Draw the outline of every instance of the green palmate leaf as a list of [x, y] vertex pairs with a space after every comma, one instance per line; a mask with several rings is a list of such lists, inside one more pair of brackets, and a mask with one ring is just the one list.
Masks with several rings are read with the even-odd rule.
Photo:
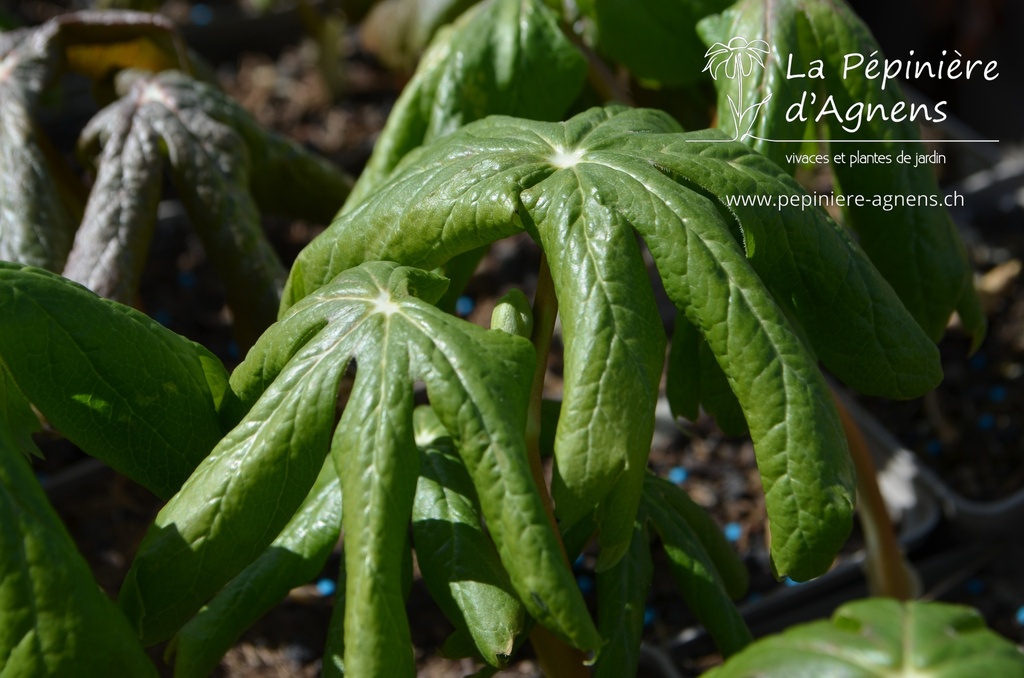
[[[913, 398], [933, 388], [942, 378], [937, 352], [928, 337], [909, 320], [906, 310], [855, 242], [820, 210], [796, 210], [784, 213], [740, 204], [728, 205], [727, 197], [744, 196], [799, 196], [799, 190], [789, 176], [768, 160], [733, 143], [715, 143], [712, 131], [696, 133], [689, 143], [696, 146], [698, 137], [710, 142], [696, 155], [683, 153], [681, 142], [663, 148], [655, 162], [684, 182], [695, 184], [717, 197], [717, 206], [730, 220], [731, 231], [743, 247], [748, 261], [767, 285], [777, 303], [799, 323], [797, 329], [823, 363], [841, 379], [863, 393], [896, 398]], [[706, 171], [705, 163], [718, 161], [722, 170]], [[839, 316], [835, 311], [837, 305], [852, 311]]]
[[737, 652], [751, 642], [752, 637], [742, 617], [730, 599], [724, 583], [713, 560], [708, 554], [702, 542], [683, 516], [666, 506], [652, 493], [645, 493], [643, 506], [653, 526], [659, 534], [668, 557], [672, 573], [681, 590], [688, 607], [711, 635], [722, 654], [728, 656]]
[[[537, 233], [547, 256], [558, 298], [565, 342], [563, 399], [555, 443], [556, 466], [552, 491], [559, 517], [570, 525], [597, 508], [599, 543], [606, 549], [598, 568], [612, 565], [628, 550], [653, 428], [653, 414], [664, 353], [664, 336], [636, 238], [630, 223], [601, 190], [600, 166], [597, 173], [575, 170], [555, 172], [544, 183], [524, 191], [520, 197], [527, 209], [533, 208], [531, 230]], [[587, 136], [586, 123], [574, 129], [570, 120], [564, 142]]]
[[674, 86], [691, 84], [701, 77], [703, 48], [693, 27], [703, 17], [722, 10], [731, 4], [729, 0], [650, 0], [641, 4], [624, 0], [590, 0], [580, 7], [595, 21], [599, 49], [610, 57], [624, 64], [636, 78], [661, 85]]
[[37, 454], [29, 434], [38, 423], [15, 385], [0, 366], [0, 583], [0, 675], [4, 678], [20, 676], [73, 675], [94, 678], [116, 675], [158, 676], [123, 617], [95, 583], [88, 568], [33, 475], [24, 455], [27, 447]]
[[42, 39], [42, 34], [28, 31], [19, 31], [0, 42], [0, 260], [16, 261], [57, 271], [62, 268], [72, 243], [74, 228], [72, 217], [65, 207], [42, 145], [41, 132], [33, 123], [32, 116], [42, 90], [54, 76], [59, 62], [59, 55], [51, 41]]
[[122, 592], [121, 603], [147, 643], [167, 637], [233, 576], [260, 554], [293, 514], [327, 453], [339, 382], [351, 357], [359, 367], [350, 398], [330, 448], [342, 483], [347, 567], [345, 666], [354, 675], [392, 675], [412, 671], [412, 655], [403, 607], [402, 559], [419, 464], [412, 433], [412, 387], [415, 379], [424, 380], [432, 405], [459, 450], [479, 497], [484, 517], [513, 584], [531, 614], [578, 647], [595, 649], [600, 642], [568, 569], [564, 566], [530, 473], [522, 437], [533, 352], [528, 341], [500, 332], [489, 332], [448, 315], [431, 305], [444, 291], [446, 281], [430, 273], [379, 262], [347, 272], [288, 312], [253, 348], [231, 379], [245, 404], [254, 402], [246, 418], [223, 440], [164, 509], [144, 541]]
[[565, 337], [564, 397], [555, 444], [557, 513], [566, 525], [596, 509], [608, 567], [628, 548], [649, 447], [665, 340], [635, 235], [639, 232], [651, 250], [668, 295], [703, 337], [735, 392], [755, 441], [773, 531], [773, 558], [779, 573], [802, 579], [823, 572], [850, 529], [854, 480], [843, 435], [827, 389], [802, 336], [836, 375], [860, 389], [903, 398], [929, 390], [941, 377], [937, 351], [848, 234], [817, 209], [788, 215], [786, 222], [767, 211], [726, 209], [723, 197], [747, 192], [800, 197], [802, 190], [774, 164], [712, 131], [683, 135], [669, 117], [653, 110], [594, 109], [561, 124], [495, 117], [479, 121], [418, 151], [373, 195], [343, 215], [298, 257], [285, 291], [285, 310], [339, 273], [366, 260], [389, 259], [431, 270], [461, 253], [525, 229], [542, 245], [551, 266]]
[[557, 120], [563, 115], [582, 87], [586, 74], [586, 61], [560, 30], [557, 19], [541, 0], [486, 0], [463, 17], [452, 27], [441, 32], [421, 61], [416, 73], [399, 98], [346, 207], [350, 209], [373, 191], [407, 153], [423, 144], [448, 134], [466, 123], [497, 113], [543, 120]]
[[240, 415], [238, 402], [228, 387], [226, 370], [212, 354], [132, 309], [98, 297], [78, 285], [42, 270], [0, 262], [0, 314], [6, 320], [0, 324], [0, 359], [24, 394], [56, 428], [88, 453], [99, 458], [164, 498], [172, 495]]
[[967, 678], [978, 676], [1024, 676], [1024, 655], [1011, 643], [986, 627], [983, 617], [971, 608], [943, 603], [901, 602], [879, 598], [848, 603], [837, 610], [830, 621], [821, 621], [792, 627], [781, 634], [760, 640], [706, 675], [710, 678], [754, 677], [833, 676], [844, 678], [920, 678], [924, 677]]
[[459, 632], [470, 637], [476, 652], [489, 664], [502, 667], [511, 655], [517, 638], [523, 631], [525, 612], [514, 591], [496, 550], [483, 530], [471, 479], [463, 464], [453, 450], [445, 430], [441, 437], [431, 434], [430, 423], [420, 424], [423, 419], [436, 419], [436, 415], [423, 407], [417, 410], [417, 444], [421, 450], [421, 476], [418, 482], [413, 510], [413, 538], [423, 579], [431, 594]]
[[[384, 573], [399, 560], [393, 550], [402, 546], [409, 512], [398, 497], [405, 493], [411, 510], [413, 493], [398, 483], [416, 482], [415, 463], [398, 455], [416, 451], [406, 430], [410, 423], [412, 378], [422, 378], [436, 413], [452, 436], [475, 485], [488, 526], [514, 587], [533, 616], [578, 647], [595, 649], [599, 641], [577, 591], [571, 590], [572, 575], [560, 561], [554, 535], [550, 532], [527, 464], [522, 433], [533, 353], [527, 341], [499, 332], [485, 332], [442, 313], [422, 300], [392, 296], [395, 307], [375, 316], [383, 325], [387, 343], [358, 356], [359, 370], [350, 403], [363, 403], [358, 410], [350, 404], [338, 429], [346, 444], [335, 447], [346, 497], [358, 492], [362, 499], [352, 503], [362, 514], [354, 525], [345, 524], [348, 568], [345, 669], [355, 675], [382, 675], [411, 668], [407, 628], [395, 628], [401, 614], [384, 614], [389, 607], [400, 607], [402, 602]], [[394, 271], [394, 265], [380, 265], [353, 273], [353, 280], [368, 286], [360, 295], [376, 305], [383, 289], [397, 289], [417, 282], [408, 269]], [[353, 535], [380, 534], [389, 526], [394, 537], [391, 548], [380, 539], [371, 542]], [[330, 299], [334, 282], [300, 307], [316, 310], [320, 299]], [[391, 489], [387, 507], [373, 500], [386, 486]], [[358, 488], [350, 492], [347, 479]], [[354, 447], [359, 453], [341, 452]], [[380, 616], [366, 612], [380, 609]]]
[[[847, 196], [866, 196], [865, 205], [849, 204], [844, 211], [848, 224], [858, 233], [862, 246], [931, 339], [939, 339], [954, 309], [967, 319], [966, 328], [979, 343], [984, 333], [983, 317], [973, 311], [976, 305], [967, 255], [947, 211], [941, 205], [940, 194], [931, 165], [915, 161], [925, 153], [917, 124], [946, 117], [937, 107], [907, 104], [897, 81], [865, 78], [866, 65], [882, 53], [867, 28], [845, 3], [828, 0], [783, 0], [771, 3], [743, 0], [725, 12], [702, 23], [700, 29], [706, 43], [728, 44], [735, 36], [767, 42], [769, 52], [760, 66], [749, 69], [748, 77], [717, 78], [722, 125], [731, 134], [750, 135], [744, 140], [769, 158], [792, 170], [793, 164], [786, 156], [799, 150], [803, 138], [828, 138], [861, 143], [832, 144], [831, 153], [846, 152], [846, 161], [831, 163], [838, 188]], [[758, 106], [737, 123], [737, 116], [728, 114], [730, 99]], [[883, 154], [891, 161], [851, 164], [853, 154]], [[934, 199], [934, 206], [894, 202], [912, 195], [915, 201]], [[915, 158], [909, 164], [896, 161], [901, 152]], [[793, 106], [799, 106], [804, 115], [793, 114]]]
[[[402, 588], [401, 565], [404, 550], [408, 550], [407, 531], [420, 467], [412, 429], [413, 397], [410, 371], [411, 355], [397, 317], [402, 313], [397, 303], [392, 314], [387, 309], [366, 323], [368, 335], [360, 340], [357, 378], [331, 448], [344, 493], [345, 554], [347, 565], [344, 661], [347, 674], [355, 676], [412, 676], [416, 671]], [[371, 296], [363, 300], [375, 304]]]
[[178, 633], [173, 642], [175, 677], [208, 676], [247, 628], [288, 594], [291, 589], [311, 581], [320, 572], [338, 541], [341, 525], [341, 496], [340, 485], [332, 463], [325, 463], [315, 483], [299, 509], [268, 549], [236, 577]]
[[595, 665], [594, 678], [618, 678], [637, 674], [645, 611], [653, 570], [645, 517], [641, 510], [627, 554], [613, 567], [597, 573], [597, 588], [599, 619], [599, 630], [607, 641]]
[[749, 581], [749, 574], [744, 564], [709, 514], [692, 500], [686, 492], [674, 484], [651, 473], [645, 475], [644, 492], [649, 501], [657, 503], [663, 507], [666, 512], [672, 512], [687, 525], [700, 542], [709, 559], [722, 582], [726, 594], [733, 599], [738, 599], [746, 593]]

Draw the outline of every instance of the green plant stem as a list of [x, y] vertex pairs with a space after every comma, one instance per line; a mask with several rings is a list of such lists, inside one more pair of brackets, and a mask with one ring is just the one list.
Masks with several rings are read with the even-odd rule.
[[856, 471], [858, 512], [866, 544], [866, 571], [871, 595], [884, 596], [906, 601], [917, 597], [918, 583], [905, 558], [897, 539], [877, 482], [877, 472], [862, 433], [860, 429], [833, 389], [832, 395], [842, 423]]
[[630, 106], [635, 106], [635, 100], [626, 85], [619, 81], [615, 74], [594, 50], [563, 24], [563, 32], [570, 41], [577, 47], [587, 60], [588, 68], [588, 82], [605, 102], [615, 102]]
[[547, 485], [542, 465], [540, 449], [540, 439], [543, 391], [553, 330], [558, 310], [558, 302], [555, 294], [551, 273], [546, 261], [546, 255], [542, 255], [533, 308], [534, 324], [531, 340], [535, 348], [536, 360], [526, 426], [526, 445], [532, 472], [550, 521], [557, 534], [560, 534], [554, 514], [552, 501]]
[[[553, 511], [553, 504], [543, 470], [540, 451], [541, 409], [548, 358], [554, 326], [558, 310], [558, 303], [550, 270], [546, 261], [546, 256], [542, 255], [533, 309], [534, 325], [531, 340], [535, 348], [537, 358], [527, 418], [526, 433], [526, 446], [532, 473], [550, 522], [558, 540], [566, 567], [570, 565]], [[537, 654], [544, 675], [550, 678], [584, 678], [590, 674], [584, 663], [585, 657], [583, 653], [565, 643], [539, 624], [530, 632], [530, 640]]]

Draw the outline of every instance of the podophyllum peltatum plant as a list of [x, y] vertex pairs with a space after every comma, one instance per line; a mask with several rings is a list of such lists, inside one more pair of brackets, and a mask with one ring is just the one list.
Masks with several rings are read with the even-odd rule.
[[[674, 412], [693, 419], [701, 406], [753, 437], [770, 523], [775, 574], [805, 581], [826, 571], [852, 527], [855, 480], [844, 433], [819, 366], [860, 392], [900, 399], [924, 394], [942, 378], [935, 341], [954, 309], [978, 340], [983, 329], [961, 243], [942, 209], [908, 208], [892, 215], [850, 211], [841, 226], [820, 209], [775, 210], [728, 204], [732, 195], [798, 198], [805, 193], [766, 145], [753, 149], [717, 128], [686, 133], [667, 111], [591, 104], [616, 88], [601, 59], [628, 67], [637, 78], [694, 93], [705, 86], [696, 22], [726, 4], [654, 2], [641, 13], [615, 1], [582, 3], [560, 15], [538, 0], [486, 0], [438, 31], [380, 135], [373, 158], [332, 225], [300, 254], [284, 285], [275, 322], [265, 316], [268, 295], [277, 303], [283, 271], [257, 227], [258, 207], [314, 218], [344, 201], [347, 182], [327, 164], [259, 128], [222, 94], [178, 71], [110, 77], [142, 52], [159, 55], [148, 68], [189, 67], [163, 24], [134, 15], [79, 15], [1, 41], [0, 252], [14, 261], [0, 265], [0, 413], [0, 555], [0, 675], [153, 675], [141, 647], [169, 640], [176, 676], [206, 675], [247, 626], [295, 587], [315, 578], [343, 534], [344, 561], [323, 663], [324, 675], [397, 676], [415, 672], [405, 608], [414, 551], [424, 583], [456, 629], [443, 651], [501, 668], [528, 636], [550, 675], [579, 675], [588, 655], [598, 676], [635, 674], [655, 544], [663, 546], [684, 598], [727, 656], [745, 648], [751, 636], [731, 601], [745, 593], [747, 573], [711, 519], [680, 488], [646, 471], [662, 372]], [[115, 604], [100, 593], [26, 465], [39, 416], [78, 445], [168, 500], [141, 545]], [[60, 270], [123, 301], [132, 301], [163, 181], [157, 167], [166, 168], [221, 275], [249, 353], [231, 374], [215, 356], [136, 311], [57, 275]], [[55, 73], [79, 63], [83, 49], [107, 65], [96, 74], [113, 101], [85, 131], [83, 153], [98, 160], [96, 178], [76, 237], [63, 231], [74, 211], [31, 122], [34, 103]], [[870, 52], [874, 41], [852, 13], [832, 0], [778, 0], [770, 13], [745, 0], [699, 26], [711, 45], [735, 30], [775, 36], [775, 50], [830, 58], [829, 40]], [[525, 231], [544, 251], [532, 306], [517, 289], [500, 301], [488, 330], [447, 311], [491, 243]], [[877, 175], [874, 169], [837, 173], [837, 191], [938, 192], [928, 168]], [[545, 367], [557, 314], [564, 343], [564, 392], [559, 408], [541, 408]], [[597, 621], [592, 618], [567, 564], [589, 545], [597, 554]], [[670, 353], [642, 251], [647, 248], [677, 315]], [[540, 427], [554, 428], [552, 487], [543, 480]], [[870, 81], [820, 83], [866, 101], [878, 96]], [[777, 106], [764, 106], [768, 126], [785, 113]], [[429, 405], [415, 406], [418, 382]]]

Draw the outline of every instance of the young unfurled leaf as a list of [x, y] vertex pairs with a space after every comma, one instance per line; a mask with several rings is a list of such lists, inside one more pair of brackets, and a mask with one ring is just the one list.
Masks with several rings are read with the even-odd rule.
[[98, 157], [97, 177], [64, 274], [102, 295], [127, 303], [133, 301], [155, 222], [165, 171], [169, 174], [224, 284], [240, 339], [248, 346], [275, 319], [284, 270], [263, 234], [257, 207], [327, 221], [341, 204], [349, 187], [344, 175], [287, 140], [263, 131], [239, 105], [213, 87], [174, 71], [151, 76], [129, 74], [119, 79], [121, 99], [99, 113], [84, 130], [81, 143], [84, 154]]
[[[65, 68], [86, 72], [97, 78], [105, 76], [108, 71], [127, 66], [126, 59], [136, 67], [155, 69], [183, 66], [186, 62], [183, 48], [173, 32], [173, 25], [162, 17], [136, 12], [80, 12], [56, 17], [38, 28], [11, 32], [0, 37], [0, 259], [36, 266], [59, 272], [63, 267], [72, 245], [77, 217], [64, 200], [72, 193], [59, 181], [67, 171], [32, 118], [41, 93]], [[139, 50], [144, 43], [149, 49]]]
[[157, 676], [157, 672], [144, 653], [122, 615], [97, 586], [90, 571], [32, 473], [24, 454], [27, 445], [38, 455], [30, 438], [31, 427], [37, 423], [26, 402], [0, 365], [0, 583], [0, 676], [74, 675], [89, 678], [112, 676]]
[[529, 338], [533, 331], [533, 317], [531, 305], [523, 293], [518, 288], [513, 288], [496, 302], [491, 319], [491, 329], [498, 329], [514, 335]]
[[0, 42], [0, 260], [15, 261], [56, 271], [61, 270], [71, 246], [74, 230], [73, 218], [65, 206], [41, 143], [41, 132], [33, 121], [33, 113], [43, 89], [56, 74], [59, 56], [52, 41], [43, 40], [40, 32], [20, 31], [7, 40]]
[[171, 169], [170, 174], [225, 285], [229, 303], [236, 315], [237, 329], [248, 345], [277, 317], [274, 310], [284, 270], [262, 233], [255, 203], [249, 192], [250, 155], [242, 139], [230, 128], [209, 115], [210, 101], [226, 99], [210, 86], [196, 82], [180, 73], [170, 72], [161, 75], [120, 79], [123, 98], [100, 112], [83, 133], [83, 146], [100, 155], [98, 176], [64, 274], [102, 295], [128, 303], [133, 300], [156, 219], [156, 207], [162, 188], [164, 156]]
[[[523, 632], [525, 612], [514, 591], [496, 550], [483, 529], [471, 480], [462, 462], [455, 453], [446, 432], [438, 438], [419, 425], [415, 435], [421, 451], [421, 469], [413, 510], [413, 538], [423, 579], [433, 597], [459, 632], [472, 638], [475, 650], [487, 663], [497, 667], [504, 666], [513, 651], [516, 639]], [[436, 415], [423, 407], [417, 410], [417, 425], [428, 416], [436, 421]]]
[[615, 484], [618, 509], [598, 514], [601, 544], [622, 553], [629, 542], [648, 452], [665, 341], [635, 234], [647, 241], [669, 297], [701, 333], [738, 398], [754, 438], [773, 532], [772, 556], [778, 572], [803, 580], [824, 571], [851, 529], [853, 477], [839, 421], [804, 335], [829, 369], [860, 389], [906, 398], [931, 389], [941, 376], [937, 351], [848, 234], [819, 210], [800, 211], [783, 220], [759, 210], [727, 211], [723, 196], [747, 192], [801, 196], [802, 190], [775, 165], [713, 131], [683, 135], [669, 117], [653, 110], [593, 109], [561, 124], [497, 117], [479, 121], [416, 152], [373, 195], [345, 214], [300, 254], [286, 286], [284, 309], [315, 290], [341, 271], [369, 259], [390, 259], [432, 270], [458, 254], [525, 229], [545, 249], [558, 297], [565, 342], [564, 398], [556, 440], [556, 511], [567, 524], [608, 503]]
[[173, 494], [222, 436], [240, 418], [239, 404], [228, 386], [227, 373], [219, 360], [202, 347], [170, 331], [144, 315], [112, 301], [101, 299], [81, 286], [42, 270], [0, 262], [0, 358], [23, 393], [57, 429], [89, 454], [94, 455], [164, 498]]
[[727, 593], [725, 585], [714, 562], [708, 554], [703, 544], [685, 518], [669, 506], [664, 506], [656, 493], [647, 492], [643, 498], [643, 506], [652, 524], [661, 537], [675, 579], [689, 608], [711, 635], [720, 651], [726, 656], [736, 653], [752, 641], [750, 631]]
[[488, 528], [515, 589], [530, 613], [574, 645], [595, 650], [600, 641], [569, 571], [564, 565], [530, 472], [522, 435], [534, 353], [528, 341], [502, 332], [490, 332], [443, 313], [430, 304], [444, 292], [443, 279], [422, 271], [379, 261], [348, 271], [291, 309], [256, 344], [231, 379], [244, 404], [256, 400], [243, 422], [222, 441], [160, 514], [143, 543], [120, 599], [147, 643], [168, 636], [224, 584], [263, 551], [295, 511], [326, 454], [340, 378], [352, 356], [358, 367], [352, 393], [330, 448], [343, 486], [347, 569], [345, 666], [354, 675], [394, 675], [411, 670], [412, 657], [404, 615], [401, 564], [419, 464], [411, 426], [413, 381], [423, 379], [434, 410], [450, 434], [474, 483]]
[[64, 270], [65, 276], [86, 286], [101, 296], [127, 304], [134, 303], [140, 277], [157, 219], [157, 205], [161, 197], [163, 176], [162, 140], [157, 130], [141, 114], [161, 105], [136, 98], [122, 101], [101, 113], [84, 132], [86, 140], [101, 128], [105, 137], [96, 180], [85, 210], [83, 221], [76, 235], [76, 244]]
[[247, 628], [288, 594], [290, 590], [311, 581], [320, 572], [338, 541], [341, 525], [341, 496], [340, 485], [332, 463], [327, 461], [305, 500], [286, 526], [266, 551], [237, 576], [189, 621], [172, 641], [176, 678], [201, 677], [210, 675], [221, 659]]
[[465, 124], [492, 114], [504, 114], [542, 120], [556, 120], [563, 115], [582, 87], [586, 74], [586, 61], [559, 28], [557, 19], [541, 0], [487, 0], [468, 12], [454, 26], [439, 33], [420, 63], [416, 73], [399, 97], [375, 146], [373, 154], [351, 195], [346, 210], [356, 205], [382, 182], [404, 156], [417, 147], [448, 134]]
[[[244, 142], [231, 128], [208, 115], [206, 100], [224, 95], [175, 71], [154, 76], [135, 78], [121, 99], [99, 113], [83, 133], [82, 145], [95, 152], [102, 148], [98, 176], [64, 274], [102, 295], [130, 301], [137, 286], [137, 277], [146, 256], [162, 180], [162, 156], [166, 153], [172, 179], [225, 286], [227, 299], [235, 315], [237, 332], [247, 345], [276, 318], [275, 306], [284, 270], [262, 233], [256, 205], [249, 191], [250, 158]], [[122, 90], [129, 79], [120, 78]]]
[[906, 602], [877, 598], [848, 603], [837, 610], [829, 621], [819, 621], [792, 627], [780, 634], [763, 638], [705, 675], [710, 678], [788, 678], [795, 675], [912, 678], [932, 677], [965, 678], [977, 676], [1024, 676], [1024, 655], [1013, 644], [986, 627], [983, 617], [975, 610], [964, 606], [935, 602]]
[[[717, 78], [720, 111], [725, 111], [728, 97], [737, 95], [752, 102], [770, 93], [772, 98], [759, 108], [746, 142], [783, 167], [794, 168], [785, 157], [800, 150], [803, 138], [828, 138], [845, 141], [831, 146], [832, 153], [845, 152], [848, 161], [831, 163], [838, 190], [850, 196], [867, 196], [866, 204], [850, 203], [843, 209], [848, 225], [858, 233], [862, 247], [927, 334], [936, 341], [942, 335], [952, 312], [959, 309], [977, 346], [984, 334], [984, 318], [977, 313], [970, 268], [964, 247], [945, 207], [931, 166], [915, 160], [926, 151], [920, 140], [919, 123], [940, 117], [939, 110], [908, 103], [896, 81], [865, 77], [866, 63], [882, 54], [867, 28], [845, 3], [831, 0], [780, 0], [768, 4], [757, 0], [743, 0], [718, 16], [705, 19], [699, 30], [707, 43], [727, 42], [734, 36], [764, 40], [771, 46], [762, 68], [754, 68], [748, 78]], [[885, 154], [891, 161], [854, 165], [848, 158], [855, 154]], [[816, 59], [821, 61], [824, 78], [786, 78], [788, 69], [806, 75]], [[931, 196], [935, 205], [896, 204], [897, 198]], [[737, 132], [731, 117], [722, 114], [722, 125], [730, 135]], [[902, 164], [895, 159], [901, 153], [908, 153], [916, 162]], [[793, 115], [790, 109], [803, 102], [804, 116]], [[864, 56], [863, 66], [857, 68], [855, 56]], [[819, 120], [829, 132], [817, 132]]]

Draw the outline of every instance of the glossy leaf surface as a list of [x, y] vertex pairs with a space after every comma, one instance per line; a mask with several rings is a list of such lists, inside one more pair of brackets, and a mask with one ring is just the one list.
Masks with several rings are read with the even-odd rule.
[[341, 525], [341, 496], [340, 485], [332, 463], [326, 463], [306, 498], [289, 522], [267, 550], [240, 573], [176, 635], [173, 642], [175, 676], [179, 678], [208, 676], [217, 666], [224, 654], [235, 644], [242, 633], [288, 594], [289, 590], [310, 582], [320, 572], [338, 541]]
[[561, 117], [581, 89], [586, 73], [586, 64], [582, 56], [563, 34], [554, 15], [541, 0], [487, 0], [468, 12], [455, 25], [440, 32], [422, 59], [413, 78], [404, 89], [390, 115], [346, 208], [354, 206], [380, 184], [407, 153], [420, 146], [450, 133], [467, 123], [496, 113], [542, 120], [555, 120]]
[[231, 378], [244, 403], [255, 402], [243, 422], [223, 440], [164, 509], [144, 541], [122, 594], [122, 603], [148, 642], [166, 637], [264, 549], [294, 513], [328, 450], [340, 377], [353, 356], [358, 366], [355, 384], [331, 446], [343, 488], [347, 570], [346, 668], [358, 675], [410, 671], [412, 658], [403, 606], [401, 561], [417, 478], [418, 456], [412, 437], [412, 383], [422, 378], [432, 405], [456, 445], [479, 496], [484, 517], [514, 587], [530, 613], [572, 643], [594, 649], [600, 642], [549, 526], [528, 467], [522, 433], [533, 352], [527, 340], [473, 326], [440, 311], [431, 305], [444, 291], [446, 280], [425, 272], [379, 261], [347, 272], [293, 308], [263, 336]]
[[795, 626], [778, 635], [764, 638], [706, 675], [710, 678], [790, 678], [796, 676], [834, 676], [842, 678], [971, 678], [977, 676], [1024, 676], [1024, 655], [1014, 645], [985, 626], [985, 621], [977, 611], [963, 606], [932, 602], [901, 602], [879, 598], [848, 603], [837, 610], [829, 620]]
[[[926, 391], [940, 379], [937, 351], [847, 233], [817, 210], [786, 221], [757, 211], [723, 212], [719, 196], [744, 192], [799, 194], [801, 189], [775, 165], [711, 131], [684, 135], [666, 115], [652, 110], [591, 109], [563, 124], [494, 117], [473, 124], [414, 153], [373, 196], [342, 216], [298, 257], [285, 292], [285, 309], [340, 272], [365, 260], [390, 259], [431, 270], [458, 254], [522, 230], [529, 231], [545, 250], [554, 280], [565, 337], [565, 393], [556, 440], [556, 511], [569, 524], [599, 506], [600, 542], [615, 555], [604, 562], [611, 566], [628, 545], [642, 484], [663, 357], [664, 337], [634, 233], [645, 238], [670, 298], [701, 333], [736, 393], [753, 435], [772, 522], [773, 556], [778, 572], [803, 579], [823, 572], [850, 530], [853, 478], [841, 428], [814, 360], [800, 337], [805, 335], [828, 367], [857, 388], [903, 398]], [[802, 324], [798, 333], [783, 307]]]
[[88, 453], [102, 460], [164, 498], [172, 495], [240, 415], [223, 364], [206, 349], [174, 333], [133, 309], [101, 298], [74, 283], [46, 271], [0, 262], [0, 310], [5, 320], [0, 326], [0, 359], [22, 391], [58, 430]]
[[89, 569], [34, 476], [24, 454], [32, 444], [26, 424], [38, 425], [26, 401], [0, 366], [0, 677], [13, 678], [20, 676], [72, 675], [93, 678], [115, 675], [152, 676], [158, 675], [122, 615], [96, 584]]
[[431, 434], [429, 418], [437, 419], [431, 411], [422, 408], [417, 411], [416, 440], [421, 452], [421, 471], [417, 486], [413, 511], [413, 538], [422, 577], [432, 596], [455, 626], [456, 632], [471, 636], [476, 650], [487, 663], [500, 668], [512, 654], [516, 639], [524, 630], [525, 612], [514, 591], [497, 552], [483, 528], [473, 485], [465, 466], [452, 448], [451, 441], [442, 427]]

